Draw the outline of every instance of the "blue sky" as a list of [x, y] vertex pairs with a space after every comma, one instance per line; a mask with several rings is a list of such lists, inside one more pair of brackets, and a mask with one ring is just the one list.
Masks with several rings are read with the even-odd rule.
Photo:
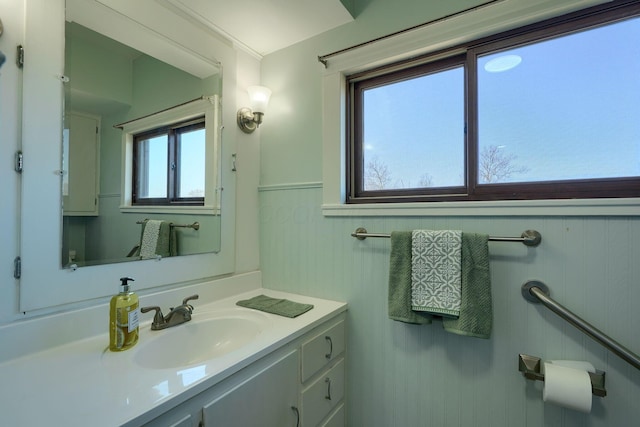
[[[640, 18], [494, 54], [478, 58], [479, 118], [480, 150], [489, 145], [498, 146], [505, 155], [512, 156], [514, 165], [526, 166], [527, 171], [512, 176], [510, 181], [529, 181], [616, 176], [640, 176]], [[416, 186], [424, 172], [432, 176], [434, 186], [463, 185], [463, 148], [464, 140], [463, 69], [455, 69], [370, 90], [365, 93], [365, 165], [375, 157], [388, 167], [392, 177], [392, 187]], [[487, 72], [484, 65], [493, 58], [508, 54], [518, 55], [522, 60], [516, 67], [501, 72]]]
[[[181, 164], [187, 166], [182, 170], [180, 194], [184, 197], [204, 197], [205, 169], [205, 132], [202, 128], [201, 130], [192, 131], [181, 134]], [[151, 178], [149, 181], [149, 197], [166, 197], [166, 188], [167, 140], [166, 136], [159, 136], [148, 140], [150, 144], [149, 165], [149, 174]]]

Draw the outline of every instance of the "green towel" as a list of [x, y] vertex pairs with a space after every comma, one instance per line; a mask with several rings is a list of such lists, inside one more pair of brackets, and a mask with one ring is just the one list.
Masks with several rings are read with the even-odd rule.
[[160, 225], [160, 231], [158, 236], [157, 247], [156, 253], [164, 257], [177, 256], [177, 244], [176, 231], [174, 227], [167, 221], [162, 221]]
[[287, 317], [294, 318], [310, 310], [314, 307], [313, 305], [294, 302], [286, 299], [280, 299], [269, 297], [264, 295], [260, 295], [247, 300], [241, 300], [236, 303], [239, 306], [250, 308], [262, 311]]
[[492, 308], [491, 285], [489, 262], [488, 240], [489, 236], [485, 234], [463, 233], [461, 255], [462, 281], [460, 314], [457, 319], [443, 318], [443, 326], [446, 331], [462, 335], [486, 339], [490, 337], [492, 326]]
[[[177, 238], [175, 229], [170, 222], [162, 220], [151, 220], [145, 219], [142, 224], [140, 244], [133, 256], [140, 256], [145, 259], [153, 258], [157, 255], [163, 257], [177, 256]], [[152, 222], [157, 228], [150, 234], [149, 232], [145, 233], [147, 226], [151, 227]]]
[[411, 260], [412, 232], [391, 232], [391, 244], [389, 278], [388, 291], [388, 315], [391, 319], [407, 323], [416, 324], [427, 324], [431, 323], [431, 317], [427, 314], [422, 314], [412, 311], [411, 284], [412, 265]]
[[[442, 319], [444, 329], [449, 332], [471, 337], [486, 338], [490, 337], [492, 326], [492, 307], [488, 244], [488, 235], [469, 233], [462, 233], [461, 265], [462, 271], [462, 281], [460, 314], [457, 319], [449, 318]], [[426, 314], [421, 314], [411, 310], [411, 232], [391, 232], [390, 270], [389, 275], [389, 318], [406, 323], [417, 324], [428, 324], [432, 322], [432, 317]]]

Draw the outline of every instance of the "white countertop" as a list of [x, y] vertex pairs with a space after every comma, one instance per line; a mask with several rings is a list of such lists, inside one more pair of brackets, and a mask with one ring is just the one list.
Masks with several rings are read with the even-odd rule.
[[[134, 359], [137, 347], [142, 345], [153, 336], [165, 331], [150, 331], [150, 319], [141, 324], [138, 346], [124, 352], [112, 353], [107, 350], [108, 332], [9, 360], [0, 363], [0, 424], [14, 426], [42, 426], [49, 425], [111, 427], [118, 425], [135, 426], [151, 420], [165, 411], [201, 392], [283, 345], [302, 335], [329, 318], [345, 310], [345, 303], [262, 289], [255, 289], [211, 303], [199, 305], [197, 301], [192, 301], [194, 308], [193, 319], [202, 314], [222, 310], [249, 310], [235, 305], [236, 301], [262, 294], [315, 305], [313, 309], [293, 319], [260, 312], [266, 319], [264, 330], [248, 344], [225, 355], [184, 367], [167, 369], [150, 369], [139, 366]], [[3, 346], [12, 344], [3, 342]]]

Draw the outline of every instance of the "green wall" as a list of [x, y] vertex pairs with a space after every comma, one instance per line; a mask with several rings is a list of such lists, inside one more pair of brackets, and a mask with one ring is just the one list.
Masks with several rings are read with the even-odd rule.
[[[260, 252], [264, 287], [344, 301], [349, 303], [348, 324], [347, 425], [374, 427], [427, 426], [539, 427], [546, 426], [630, 426], [640, 418], [640, 373], [546, 309], [526, 302], [520, 294], [520, 285], [530, 279], [539, 279], [549, 284], [553, 297], [636, 352], [640, 352], [640, 337], [636, 331], [640, 316], [636, 306], [640, 299], [640, 247], [640, 221], [638, 217], [529, 216], [327, 217], [322, 215], [322, 66], [315, 57], [482, 3], [477, 1], [445, 1], [374, 0], [355, 1], [356, 21], [267, 56], [262, 60], [262, 83], [274, 91], [261, 131]], [[360, 225], [375, 233], [422, 228], [453, 229], [517, 237], [524, 229], [538, 229], [544, 238], [539, 248], [528, 248], [516, 243], [490, 243], [494, 314], [494, 331], [490, 340], [461, 337], [444, 332], [438, 324], [415, 327], [387, 319], [387, 289], [389, 246], [388, 239], [368, 239], [361, 242], [349, 236]], [[525, 380], [517, 369], [519, 352], [549, 359], [585, 359], [606, 372], [608, 397], [594, 398], [592, 414], [588, 415], [542, 403], [542, 385]]]

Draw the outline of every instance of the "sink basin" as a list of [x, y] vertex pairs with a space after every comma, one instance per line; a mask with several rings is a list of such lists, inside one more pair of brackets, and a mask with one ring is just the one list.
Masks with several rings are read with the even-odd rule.
[[269, 321], [268, 317], [260, 313], [238, 310], [231, 310], [221, 313], [194, 313], [192, 321], [160, 331], [148, 331], [138, 344], [134, 358], [135, 363], [144, 368], [163, 369], [188, 366], [221, 356], [238, 349], [249, 343], [265, 329]]

